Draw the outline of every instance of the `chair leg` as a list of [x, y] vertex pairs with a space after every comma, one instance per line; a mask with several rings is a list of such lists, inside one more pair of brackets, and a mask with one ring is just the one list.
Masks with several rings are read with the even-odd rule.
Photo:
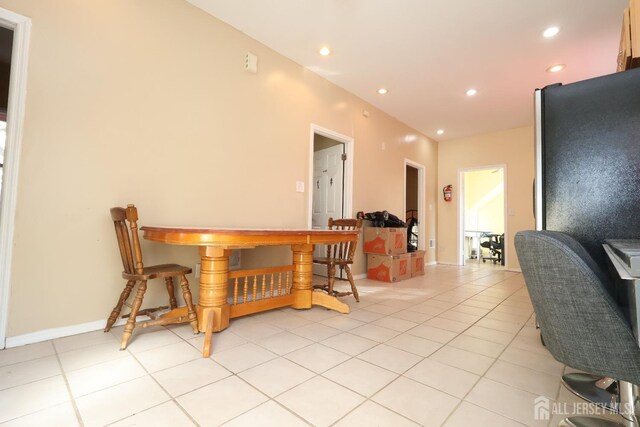
[[354, 296], [357, 302], [359, 302], [359, 295], [356, 287], [354, 281], [349, 265], [345, 265], [344, 267], [346, 271], [347, 277], [351, 286], [351, 289]]
[[169, 295], [170, 305], [170, 309], [175, 309], [177, 306], [177, 302], [175, 296], [174, 286], [172, 277], [167, 277], [165, 278], [166, 288]]
[[331, 263], [327, 265], [328, 277], [328, 284], [327, 291], [328, 295], [333, 296], [333, 288], [335, 280], [335, 264]]
[[629, 382], [620, 380], [618, 384], [620, 396], [620, 413], [623, 417], [625, 426], [629, 426], [638, 427], [640, 420], [640, 409], [638, 402], [637, 386]]
[[188, 311], [188, 316], [191, 326], [195, 335], [199, 333], [198, 327], [197, 316], [195, 308], [193, 304], [191, 291], [190, 290], [188, 281], [185, 275], [180, 276], [180, 284], [182, 289], [183, 295]]
[[116, 321], [121, 312], [123, 306], [126, 301], [129, 297], [133, 287], [135, 285], [135, 281], [129, 280], [123, 290], [117, 303], [108, 319], [105, 327], [103, 332], [108, 332]]
[[615, 413], [619, 412], [619, 398], [618, 387], [615, 379], [584, 373], [570, 373], [562, 376], [561, 381], [565, 388], [577, 396], [585, 400]]
[[125, 326], [121, 341], [121, 350], [125, 350], [127, 346], [128, 342], [131, 337], [134, 328], [136, 323], [136, 317], [141, 306], [147, 286], [147, 281], [145, 280], [140, 282], [135, 298], [132, 305], [132, 309], [127, 322]]
[[625, 381], [618, 381], [619, 393], [619, 398], [614, 402], [618, 407], [612, 407], [622, 416], [620, 422], [584, 416], [575, 416], [563, 419], [558, 425], [560, 427], [638, 427], [638, 415], [640, 411], [637, 405], [637, 399], [636, 386]]

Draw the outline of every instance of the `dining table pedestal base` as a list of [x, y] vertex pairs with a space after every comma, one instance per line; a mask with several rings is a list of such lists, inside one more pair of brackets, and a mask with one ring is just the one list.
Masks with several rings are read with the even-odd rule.
[[[142, 228], [145, 239], [163, 243], [199, 246], [199, 252], [201, 265], [199, 300], [196, 308], [199, 331], [205, 333], [202, 357], [210, 357], [213, 332], [221, 332], [229, 326], [230, 319], [274, 309], [286, 307], [302, 310], [311, 308], [315, 305], [343, 313], [349, 313], [349, 306], [341, 302], [333, 296], [312, 289], [314, 245], [357, 241], [358, 231], [334, 230], [256, 230], [210, 229], [163, 227], [146, 227]], [[233, 249], [247, 249], [262, 246], [277, 246], [290, 245], [292, 252], [292, 265], [229, 272], [229, 258]]]

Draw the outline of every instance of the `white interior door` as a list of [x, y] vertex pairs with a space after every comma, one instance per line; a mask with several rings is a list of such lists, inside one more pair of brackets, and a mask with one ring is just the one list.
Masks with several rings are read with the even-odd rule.
[[[344, 171], [344, 144], [340, 143], [331, 147], [314, 152], [313, 170], [312, 207], [312, 229], [326, 229], [330, 218], [338, 219], [343, 217]], [[326, 248], [322, 245], [316, 245], [314, 256], [319, 257], [325, 256]], [[314, 274], [318, 274], [326, 276], [326, 268], [321, 265], [314, 265]]]

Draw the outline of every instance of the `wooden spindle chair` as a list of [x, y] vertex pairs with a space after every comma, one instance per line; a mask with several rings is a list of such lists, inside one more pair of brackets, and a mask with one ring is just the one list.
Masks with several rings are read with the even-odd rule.
[[[191, 268], [175, 264], [166, 264], [147, 267], [143, 265], [137, 224], [138, 216], [137, 209], [133, 204], [129, 204], [126, 208], [116, 207], [110, 209], [112, 219], [114, 224], [124, 269], [122, 276], [127, 282], [114, 309], [108, 319], [104, 332], [108, 332], [119, 316], [125, 304], [131, 307], [131, 312], [121, 317], [128, 318], [121, 340], [121, 350], [125, 349], [135, 327], [144, 327], [188, 322], [192, 326], [194, 333], [198, 334], [197, 317], [186, 275], [192, 272]], [[145, 309], [141, 309], [144, 295], [147, 288], [147, 281], [156, 278], [164, 278], [169, 298], [169, 306]], [[180, 278], [180, 284], [188, 312], [187, 316], [172, 316], [170, 311], [161, 317], [161, 311], [169, 309], [177, 309], [173, 280], [174, 275]], [[137, 292], [131, 306], [126, 302], [136, 284], [138, 284]], [[151, 320], [136, 323], [136, 316], [147, 315]]]
[[[323, 290], [330, 295], [337, 296], [345, 296], [353, 294], [357, 302], [359, 302], [359, 297], [350, 268], [354, 257], [357, 245], [357, 240], [350, 242], [343, 242], [327, 245], [326, 257], [314, 257], [313, 263], [327, 265], [327, 275], [328, 283], [325, 285], [315, 285], [314, 288]], [[362, 227], [362, 219], [336, 219], [330, 218], [328, 222], [328, 229], [333, 230], [353, 230], [360, 231]], [[346, 272], [347, 278], [351, 286], [351, 292], [341, 292], [334, 290], [336, 267]]]

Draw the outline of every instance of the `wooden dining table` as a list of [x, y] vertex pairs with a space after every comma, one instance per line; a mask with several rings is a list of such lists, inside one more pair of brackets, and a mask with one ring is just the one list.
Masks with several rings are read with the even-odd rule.
[[[312, 289], [312, 270], [314, 245], [356, 241], [359, 235], [358, 231], [329, 230], [257, 229], [240, 229], [142, 226], [144, 240], [170, 244], [198, 246], [201, 263], [199, 298], [197, 306], [198, 330], [206, 334], [202, 352], [204, 358], [211, 354], [212, 333], [221, 331], [228, 327], [230, 319], [263, 311], [289, 306], [295, 309], [309, 309], [316, 304], [343, 313], [349, 313], [349, 306], [341, 302], [336, 297]], [[245, 249], [263, 246], [277, 246], [290, 245], [292, 252], [292, 265], [229, 272], [229, 257], [233, 249]], [[164, 316], [175, 316], [186, 315], [186, 307], [178, 307]]]

